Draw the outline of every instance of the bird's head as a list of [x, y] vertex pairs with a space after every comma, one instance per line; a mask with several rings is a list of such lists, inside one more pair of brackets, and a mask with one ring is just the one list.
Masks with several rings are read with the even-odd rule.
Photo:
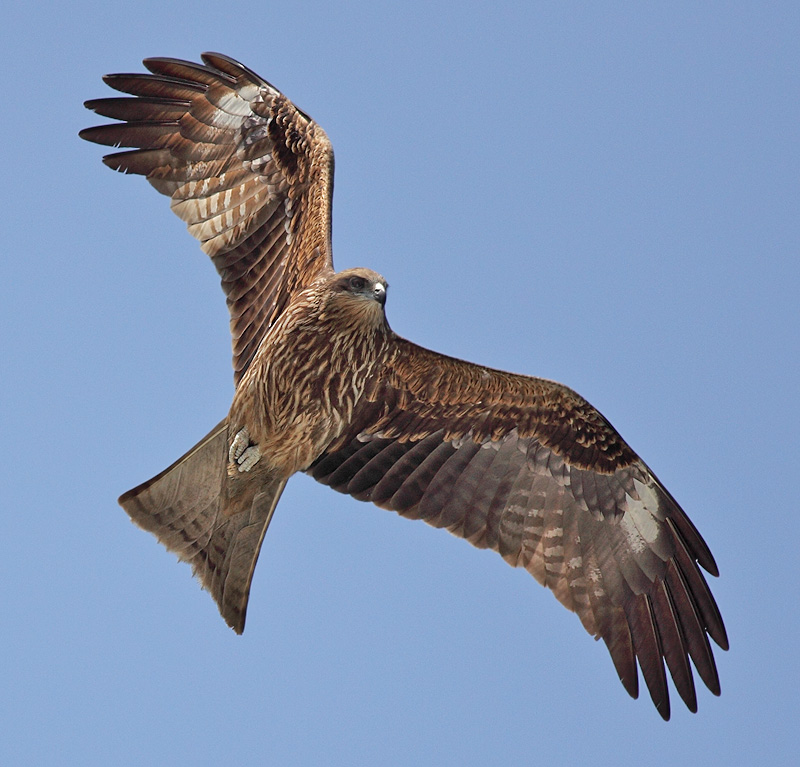
[[357, 268], [342, 271], [334, 275], [332, 287], [335, 294], [346, 299], [352, 299], [376, 302], [381, 307], [385, 305], [388, 283], [380, 274], [365, 268]]
[[329, 277], [323, 293], [323, 313], [336, 318], [351, 327], [358, 326], [364, 329], [371, 327], [375, 328], [386, 327], [384, 308], [388, 284], [380, 274], [365, 268], [356, 268], [342, 271]]

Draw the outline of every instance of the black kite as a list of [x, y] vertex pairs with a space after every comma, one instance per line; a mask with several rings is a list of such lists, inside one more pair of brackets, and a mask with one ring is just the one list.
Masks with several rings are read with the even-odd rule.
[[335, 273], [330, 249], [334, 153], [323, 130], [274, 87], [238, 62], [220, 54], [203, 54], [204, 65], [161, 57], [144, 60], [150, 74], [107, 75], [107, 85], [135, 97], [87, 101], [88, 109], [123, 122], [82, 130], [81, 137], [101, 144], [135, 149], [108, 155], [103, 161], [115, 170], [143, 175], [163, 194], [217, 267], [230, 311], [236, 391], [228, 417], [170, 468], [119, 498], [130, 517], [188, 563], [236, 632], [243, 630], [251, 580], [263, 538], [284, 485], [299, 470], [338, 491], [447, 530], [479, 547], [493, 548], [511, 565], [524, 567], [580, 618], [588, 633], [605, 641], [624, 687], [634, 697], [638, 695], [637, 659], [659, 714], [670, 717], [664, 661], [685, 704], [695, 712], [696, 697], [689, 659], [714, 695], [721, 689], [708, 637], [727, 650], [728, 643], [722, 619], [698, 564], [714, 576], [719, 571], [706, 544], [672, 496], [601, 414], [575, 392], [555, 382], [485, 368], [423, 349], [393, 334], [385, 318], [386, 280], [367, 268]]

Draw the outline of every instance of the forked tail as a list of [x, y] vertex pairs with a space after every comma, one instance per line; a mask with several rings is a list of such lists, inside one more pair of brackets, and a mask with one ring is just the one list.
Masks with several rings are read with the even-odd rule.
[[135, 523], [155, 535], [161, 543], [191, 565], [194, 573], [216, 601], [223, 618], [238, 633], [243, 632], [251, 581], [264, 535], [286, 482], [256, 471], [231, 478], [227, 475], [228, 452], [227, 420], [223, 420], [202, 440], [163, 472], [121, 496], [119, 502]]

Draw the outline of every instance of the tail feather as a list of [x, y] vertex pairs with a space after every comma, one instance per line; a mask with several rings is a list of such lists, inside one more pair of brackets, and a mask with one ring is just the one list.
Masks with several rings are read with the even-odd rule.
[[215, 600], [224, 619], [238, 633], [243, 632], [251, 581], [263, 538], [286, 481], [256, 471], [231, 477], [227, 474], [228, 452], [227, 420], [223, 420], [202, 440], [163, 472], [121, 496], [119, 502], [137, 525], [154, 534], [164, 546], [192, 565], [193, 572]]

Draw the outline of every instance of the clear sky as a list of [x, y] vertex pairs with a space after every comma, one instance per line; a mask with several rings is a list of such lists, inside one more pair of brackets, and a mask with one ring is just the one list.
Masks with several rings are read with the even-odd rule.
[[[796, 2], [531, 2], [453, 3], [297, 2], [91, 3], [11, 3], [4, 13], [3, 110], [2, 449], [1, 765], [239, 765], [719, 764], [788, 764], [798, 750], [798, 539], [799, 208], [800, 8]], [[722, 576], [711, 583], [727, 625], [732, 650], [716, 653], [723, 691], [719, 700], [699, 687], [699, 714], [688, 714], [673, 689], [673, 721], [664, 724], [646, 696], [629, 700], [604, 649], [531, 577], [451, 536], [332, 492], [302, 475], [290, 481], [269, 531], [256, 572], [245, 635], [234, 636], [183, 564], [130, 523], [115, 498], [175, 460], [226, 413], [233, 392], [227, 312], [214, 269], [161, 197], [140, 178], [116, 175], [101, 165], [102, 148], [78, 140], [78, 129], [98, 123], [82, 100], [110, 95], [100, 75], [141, 69], [141, 57], [162, 55], [196, 59], [203, 50], [227, 52], [273, 82], [328, 131], [337, 156], [334, 249], [337, 267], [371, 266], [391, 282], [386, 311], [396, 332], [433, 349], [496, 367], [560, 380], [578, 390], [605, 414], [684, 506], [715, 553]]]

